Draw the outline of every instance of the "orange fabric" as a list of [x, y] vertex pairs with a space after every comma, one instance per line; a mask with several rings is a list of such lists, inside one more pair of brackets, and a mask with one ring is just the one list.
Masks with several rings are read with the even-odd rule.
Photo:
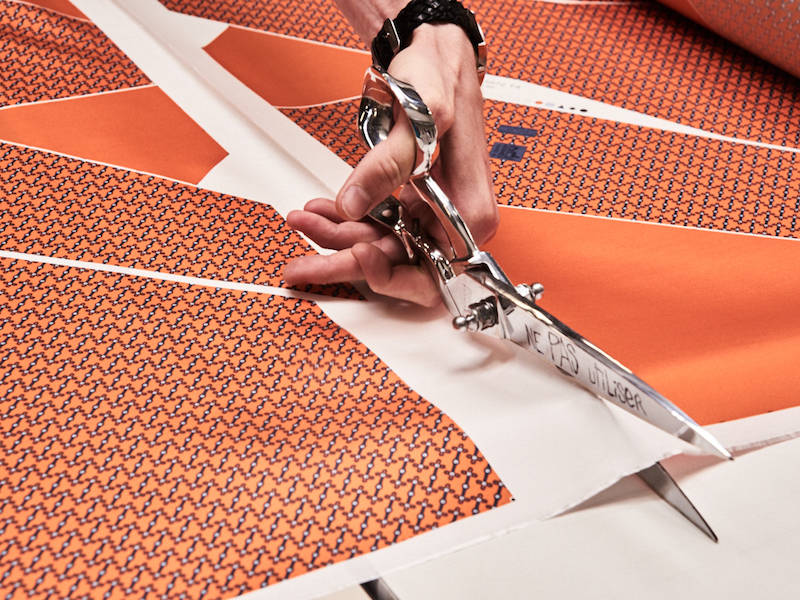
[[157, 87], [148, 87], [92, 96], [12, 107], [0, 111], [0, 139], [157, 174], [189, 182], [196, 183], [215, 165], [227, 155], [226, 151], [218, 144]]
[[484, 0], [474, 5], [491, 46], [488, 73], [519, 79], [722, 134], [777, 144], [800, 147], [800, 89], [795, 78], [665, 7], [650, 1], [603, 5], [567, 5], [529, 0]]
[[[0, 144], [0, 199], [0, 222], [6, 225], [0, 232], [0, 249], [94, 262], [106, 262], [122, 266], [190, 276], [273, 286], [283, 286], [282, 268], [289, 259], [314, 252], [303, 238], [287, 226], [283, 218], [269, 205], [241, 199], [121, 169], [92, 164], [39, 151]], [[350, 284], [323, 286], [306, 286], [306, 290], [337, 296], [362, 297]]]
[[661, 0], [661, 1], [726, 38], [795, 75], [800, 77], [800, 7], [795, 3], [782, 0], [762, 0], [758, 2], [751, 2], [720, 0]]
[[28, 3], [33, 4], [70, 16], [82, 19], [86, 19], [85, 15], [79, 10], [68, 0], [24, 0]]
[[[491, 159], [498, 201], [503, 204], [733, 231], [781, 236], [800, 235], [797, 200], [800, 195], [800, 154], [791, 152], [715, 140], [585, 117], [579, 114], [565, 114], [491, 101], [488, 105], [489, 144], [510, 143], [524, 148], [525, 154], [520, 161]], [[537, 136], [525, 137], [499, 131], [503, 124], [535, 129]]]
[[95, 25], [25, 4], [0, 0], [0, 71], [4, 77], [0, 90], [0, 105], [37, 101], [126, 88], [150, 83], [148, 79]]
[[0, 265], [0, 432], [4, 441], [0, 477], [0, 567], [5, 591], [27, 598], [112, 597], [229, 598], [399, 541], [510, 501], [510, 494], [470, 439], [445, 415], [408, 388], [372, 352], [331, 321], [311, 302], [2, 259]]
[[273, 105], [280, 106], [301, 106], [334, 101], [359, 95], [361, 91], [363, 75], [371, 60], [368, 54], [247, 30], [236, 27], [229, 27], [204, 48], [214, 59], [254, 91]]
[[622, 362], [704, 425], [799, 405], [800, 370], [800, 313], [797, 309], [800, 286], [800, 241], [774, 239], [546, 212], [504, 208], [499, 233], [487, 246], [515, 283], [539, 281], [546, 285], [541, 305]]

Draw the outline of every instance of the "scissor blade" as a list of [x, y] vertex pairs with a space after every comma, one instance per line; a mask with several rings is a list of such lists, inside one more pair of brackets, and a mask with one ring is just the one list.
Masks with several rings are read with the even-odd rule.
[[712, 540], [718, 543], [718, 538], [701, 514], [666, 470], [661, 463], [657, 462], [655, 464], [638, 472], [637, 475], [657, 494]]
[[362, 583], [361, 586], [362, 590], [368, 595], [371, 600], [399, 600], [399, 598], [382, 578], [378, 578]]
[[483, 286], [495, 293], [501, 305], [498, 326], [502, 328], [504, 337], [540, 356], [592, 392], [659, 428], [706, 451], [728, 459], [733, 458], [723, 445], [681, 410], [628, 369], [529, 299], [525, 298], [513, 287], [490, 276], [478, 275]]

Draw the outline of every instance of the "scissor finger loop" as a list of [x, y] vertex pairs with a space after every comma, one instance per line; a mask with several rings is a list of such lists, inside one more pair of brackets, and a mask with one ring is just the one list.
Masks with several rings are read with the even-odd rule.
[[407, 118], [415, 139], [416, 151], [415, 163], [410, 176], [409, 183], [423, 201], [430, 207], [446, 234], [449, 244], [448, 258], [452, 260], [467, 260], [479, 251], [471, 232], [448, 197], [431, 175], [431, 169], [438, 156], [437, 128], [431, 112], [413, 86], [394, 77], [379, 67], [371, 66], [365, 74], [361, 106], [359, 112], [359, 131], [370, 149], [387, 138], [393, 124], [394, 104], [398, 105]]

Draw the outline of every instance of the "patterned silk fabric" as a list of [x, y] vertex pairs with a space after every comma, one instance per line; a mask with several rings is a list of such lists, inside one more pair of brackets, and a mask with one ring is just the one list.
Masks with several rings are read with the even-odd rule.
[[20, 3], [0, 0], [0, 70], [3, 74], [3, 83], [0, 87], [0, 105], [39, 101], [127, 88], [149, 83], [148, 79], [94, 24]]
[[0, 312], [0, 354], [4, 368], [0, 387], [2, 456], [0, 462], [0, 566], [4, 591], [14, 597], [228, 597], [408, 538], [412, 535], [509, 501], [508, 492], [465, 434], [437, 409], [406, 387], [376, 356], [325, 317], [312, 302], [2, 259], [2, 308]]
[[[7, 77], [3, 104], [30, 103], [45, 116], [41, 125], [14, 105], [2, 113], [2, 127], [21, 139], [0, 144], [0, 247], [7, 255], [0, 259], [0, 590], [5, 598], [77, 598], [90, 597], [227, 598], [369, 552], [511, 501], [511, 495], [471, 439], [447, 416], [404, 384], [374, 353], [330, 320], [312, 300], [289, 298], [291, 291], [236, 291], [214, 287], [213, 282], [282, 287], [281, 269], [288, 259], [314, 251], [270, 205], [212, 192], [178, 181], [114, 166], [111, 151], [135, 141], [112, 131], [92, 132], [94, 143], [70, 145], [69, 131], [47, 123], [65, 105], [88, 126], [106, 104], [82, 101], [96, 92], [139, 113], [164, 105], [204, 145], [208, 136], [153, 86], [122, 97], [122, 92], [151, 82], [96, 27], [81, 18], [22, 3], [2, 2], [3, 48]], [[361, 295], [349, 285], [306, 287], [305, 291], [360, 300]], [[212, 147], [197, 179], [226, 153]], [[69, 146], [79, 157], [42, 151], [47, 143], [56, 151]], [[164, 281], [171, 276], [202, 278], [205, 283]], [[80, 159], [86, 147], [101, 164]], [[167, 175], [175, 170], [156, 164], [152, 170]], [[25, 136], [35, 135], [43, 142], [25, 145]], [[107, 110], [103, 123], [120, 113]]]
[[[308, 244], [286, 225], [282, 217], [270, 206], [202, 190], [183, 184], [129, 171], [7, 145], [0, 145], [0, 166], [6, 177], [0, 185], [4, 200], [0, 208], [0, 218], [5, 224], [0, 239], [3, 249], [70, 259], [104, 263], [181, 275], [274, 286], [282, 285], [281, 269], [288, 259], [313, 252]], [[350, 285], [311, 286], [305, 289], [337, 296], [361, 297]]]
[[800, 54], [798, 50], [800, 43], [800, 7], [797, 3], [777, 0], [660, 0], [708, 28], [800, 78]]

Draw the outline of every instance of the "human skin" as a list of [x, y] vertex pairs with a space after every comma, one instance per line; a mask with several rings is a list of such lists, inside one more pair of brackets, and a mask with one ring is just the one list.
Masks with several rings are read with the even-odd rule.
[[[362, 219], [375, 206], [409, 180], [416, 155], [415, 142], [406, 118], [395, 110], [395, 124], [387, 138], [366, 154], [345, 182], [334, 200], [319, 198], [311, 200], [302, 210], [293, 211], [286, 217], [290, 226], [302, 232], [321, 246], [338, 251], [328, 255], [312, 255], [294, 259], [283, 270], [287, 284], [326, 283], [364, 280], [374, 292], [427, 306], [437, 305], [440, 300], [438, 289], [425, 269], [408, 263], [405, 251], [394, 235]], [[439, 133], [440, 155], [431, 173], [459, 211], [479, 244], [489, 239], [497, 228], [499, 216], [495, 202], [486, 146], [482, 99], [474, 49], [463, 30], [454, 24], [426, 24], [416, 28], [410, 45], [394, 57], [388, 70], [391, 75], [414, 86], [431, 111]], [[337, 0], [338, 5], [364, 42], [369, 45], [387, 17], [395, 17], [408, 0]], [[441, 235], [429, 212], [413, 194], [406, 191], [400, 196], [413, 215], [418, 216], [434, 238]]]

